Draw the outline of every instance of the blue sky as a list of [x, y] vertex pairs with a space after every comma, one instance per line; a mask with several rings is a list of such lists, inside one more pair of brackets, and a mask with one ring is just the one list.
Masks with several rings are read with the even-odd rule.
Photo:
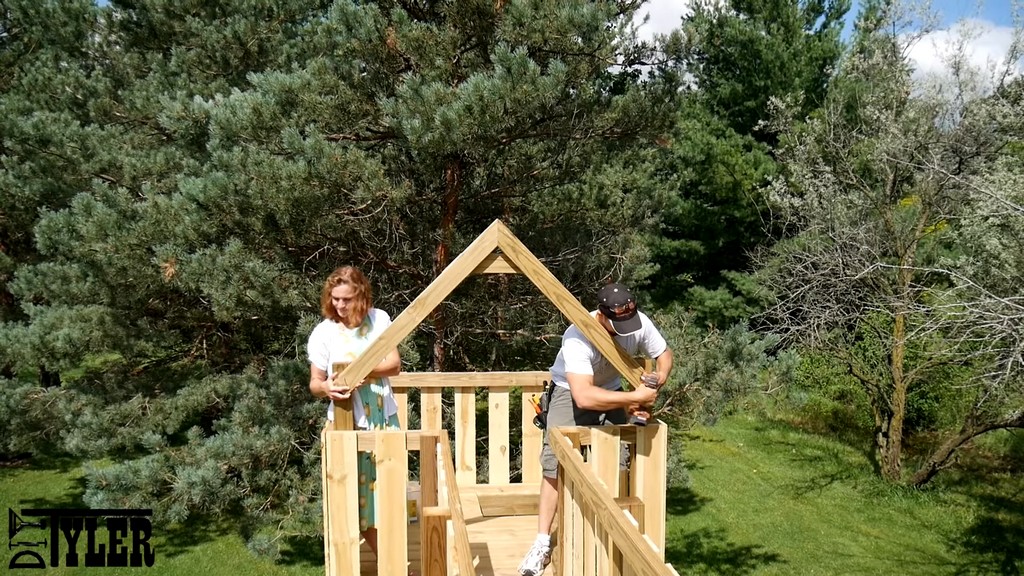
[[[943, 26], [949, 26], [965, 18], [976, 18], [987, 21], [997, 26], [1012, 27], [1012, 0], [932, 0], [932, 9], [941, 16]], [[681, 16], [686, 12], [690, 0], [649, 0], [639, 12], [652, 15], [647, 27], [656, 32], [665, 32], [679, 25]], [[859, 10], [859, 0], [853, 0], [849, 16], [851, 22]], [[906, 0], [912, 3], [916, 0]]]
[[[985, 0], [979, 8], [979, 3], [971, 0], [933, 0], [932, 5], [934, 10], [943, 16], [943, 23], [947, 25], [965, 18], [976, 18], [987, 21], [1000, 26], [1012, 26], [1012, 13], [1011, 0]], [[854, 0], [853, 5], [853, 12], [857, 10], [858, 2]]]
[[[909, 56], [921, 74], [942, 73], [944, 55], [948, 54], [964, 29], [961, 25], [969, 18], [975, 30], [966, 43], [971, 62], [980, 67], [1004, 60], [1013, 38], [1013, 0], [931, 0], [931, 10], [940, 17], [939, 29], [933, 33], [920, 39], [909, 51]], [[648, 13], [651, 19], [639, 30], [642, 36], [667, 32], [679, 26], [682, 15], [687, 12], [691, 0], [650, 0], [639, 10], [638, 19]], [[848, 17], [850, 22], [847, 33], [852, 29], [852, 22], [859, 9], [859, 0], [854, 0]], [[923, 0], [904, 0], [909, 3], [916, 3]], [[1021, 69], [1022, 65], [1018, 60], [1016, 68]]]

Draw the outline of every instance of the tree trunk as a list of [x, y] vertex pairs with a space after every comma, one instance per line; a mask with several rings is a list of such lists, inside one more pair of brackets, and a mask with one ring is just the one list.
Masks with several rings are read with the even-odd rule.
[[42, 388], [53, 388], [60, 387], [62, 382], [60, 375], [58, 372], [51, 371], [41, 365], [39, 368], [39, 383]]
[[904, 375], [905, 342], [906, 332], [906, 316], [902, 313], [896, 313], [893, 329], [893, 342], [890, 360], [890, 372], [893, 386], [890, 402], [890, 408], [877, 439], [878, 443], [880, 468], [883, 478], [891, 482], [900, 482], [902, 472], [902, 442], [903, 426], [906, 412], [907, 384]]
[[968, 441], [975, 437], [990, 431], [1000, 429], [1024, 428], [1024, 412], [1020, 412], [1004, 420], [980, 425], [965, 425], [958, 435], [949, 439], [941, 445], [915, 473], [909, 483], [915, 487], [922, 487], [932, 479], [940, 471], [946, 467], [957, 450]]
[[[433, 275], [436, 279], [447, 266], [450, 260], [450, 247], [454, 234], [454, 226], [459, 204], [459, 195], [461, 187], [461, 162], [457, 159], [451, 159], [445, 169], [445, 187], [442, 202], [442, 215], [440, 223], [440, 240], [435, 254], [434, 271]], [[433, 348], [433, 369], [440, 372], [445, 370], [446, 358], [445, 336], [447, 325], [443, 303], [435, 309], [433, 316], [433, 322], [435, 334]]]

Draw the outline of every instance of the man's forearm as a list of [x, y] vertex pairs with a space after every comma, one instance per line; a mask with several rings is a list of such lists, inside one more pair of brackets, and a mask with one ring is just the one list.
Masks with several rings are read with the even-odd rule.
[[666, 349], [656, 360], [656, 370], [659, 376], [659, 386], [664, 384], [667, 380], [672, 369], [673, 363], [673, 355], [671, 349]]
[[570, 384], [570, 391], [577, 406], [583, 409], [595, 411], [603, 411], [621, 408], [626, 408], [635, 403], [632, 399], [632, 391], [628, 392], [607, 390], [593, 385], [574, 387]]

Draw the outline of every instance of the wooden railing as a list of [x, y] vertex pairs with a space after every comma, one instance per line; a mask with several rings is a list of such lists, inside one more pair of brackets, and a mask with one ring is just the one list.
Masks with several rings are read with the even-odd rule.
[[424, 576], [448, 576], [448, 523], [450, 519], [454, 543], [453, 551], [459, 575], [474, 574], [469, 540], [458, 485], [450, 479], [455, 476], [447, 431], [414, 432], [404, 431], [336, 431], [326, 426], [322, 434], [322, 483], [324, 507], [324, 551], [327, 576], [352, 576], [360, 574], [360, 535], [358, 519], [358, 497], [357, 464], [358, 452], [369, 452], [375, 460], [377, 469], [376, 491], [380, 496], [376, 512], [376, 529], [381, 536], [378, 540], [377, 575], [384, 576], [408, 573], [408, 509], [406, 505], [406, 488], [409, 476], [408, 452], [420, 451], [420, 573]]
[[[559, 498], [558, 534], [553, 573], [560, 576], [679, 576], [673, 567], [664, 562], [665, 531], [667, 426], [660, 422], [645, 427], [625, 426], [569, 427], [550, 429], [549, 442], [559, 462], [558, 482]], [[621, 442], [631, 444], [631, 465], [625, 475], [619, 472]]]
[[[550, 374], [540, 371], [511, 373], [408, 373], [392, 378], [403, 429], [409, 426], [408, 389], [419, 389], [421, 430], [364, 432], [326, 429], [322, 435], [325, 550], [327, 576], [359, 575], [357, 451], [372, 452], [377, 463], [377, 517], [378, 532], [389, 536], [380, 539], [378, 575], [406, 574], [408, 559], [406, 485], [410, 477], [408, 453], [419, 451], [421, 575], [475, 574], [463, 506], [474, 506], [471, 516], [535, 515], [541, 474], [539, 460], [543, 433], [532, 422], [535, 413], [529, 401], [531, 394], [541, 394]], [[551, 573], [556, 576], [678, 576], [675, 570], [664, 562], [667, 446], [668, 428], [661, 421], [645, 427], [627, 426], [572, 427], [549, 429], [550, 443], [559, 463], [559, 515], [556, 521], [557, 542]], [[478, 392], [488, 391], [487, 483], [478, 482], [476, 408]], [[449, 443], [449, 433], [442, 428], [442, 391], [453, 388], [454, 458]], [[515, 388], [521, 390], [520, 437], [511, 437], [512, 400]], [[629, 447], [632, 463], [626, 472], [619, 471], [619, 455], [623, 442]], [[512, 469], [514, 446], [521, 452], [521, 472], [518, 483]]]
[[[446, 387], [454, 390], [454, 407], [455, 477], [461, 487], [477, 486], [477, 440], [476, 409], [477, 393], [485, 389], [488, 393], [487, 484], [497, 486], [512, 484], [513, 440], [518, 446], [521, 469], [518, 484], [537, 485], [542, 475], [539, 462], [542, 440], [542, 431], [533, 425], [535, 411], [529, 403], [530, 395], [541, 394], [550, 376], [548, 371], [524, 372], [450, 373], [406, 373], [390, 378], [399, 406], [399, 416], [403, 429], [408, 429], [408, 389], [418, 389], [420, 394], [420, 426], [422, 430], [442, 430], [442, 392]], [[510, 437], [511, 391], [516, 388], [522, 391], [520, 415], [521, 436], [514, 439]]]

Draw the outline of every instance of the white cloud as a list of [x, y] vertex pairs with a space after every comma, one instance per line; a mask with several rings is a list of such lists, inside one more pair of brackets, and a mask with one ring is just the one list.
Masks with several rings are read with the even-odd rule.
[[[958, 46], [962, 46], [968, 62], [976, 69], [991, 79], [1005, 64], [1007, 55], [1012, 43], [1014, 31], [1011, 27], [977, 19], [963, 19], [944, 29], [933, 32], [919, 39], [910, 49], [908, 55], [916, 69], [915, 78], [921, 80], [948, 76], [948, 63]], [[689, 6], [694, 0], [649, 0], [637, 11], [634, 21], [639, 27], [639, 38], [649, 39], [658, 34], [666, 34], [680, 26], [682, 17], [690, 12]], [[852, 21], [857, 9], [856, 5], [848, 14], [847, 32], [852, 31]], [[1015, 67], [1019, 71], [1024, 71], [1024, 64], [1018, 60]], [[645, 16], [648, 22], [643, 23]]]
[[[1006, 69], [1008, 56], [1014, 37], [1014, 30], [1010, 27], [996, 25], [989, 21], [974, 19], [964, 19], [943, 30], [938, 30], [923, 36], [910, 46], [908, 55], [915, 68], [915, 79], [922, 81], [935, 81], [950, 76], [950, 64], [959, 54], [963, 55], [965, 62], [982, 80], [990, 85], [996, 77]], [[1022, 70], [1022, 63], [1019, 58], [1012, 64], [1018, 75]]]
[[[635, 16], [634, 21], [639, 27], [639, 35], [641, 39], [650, 39], [657, 34], [666, 34], [681, 26], [681, 18], [688, 13], [691, 0], [650, 0], [640, 7]], [[643, 23], [644, 18], [649, 16], [647, 22]]]

